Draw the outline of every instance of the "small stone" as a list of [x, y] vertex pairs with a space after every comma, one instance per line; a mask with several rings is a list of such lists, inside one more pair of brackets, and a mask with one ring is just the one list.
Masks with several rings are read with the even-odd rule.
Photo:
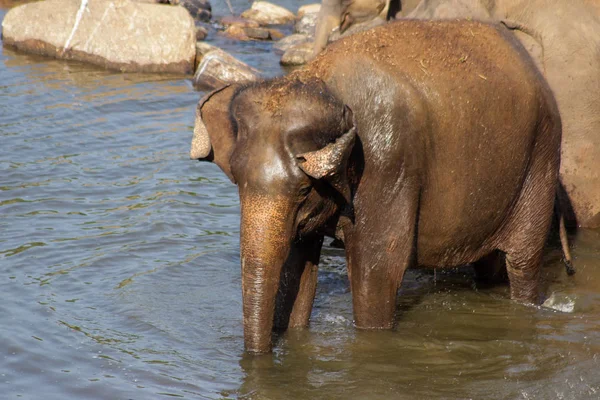
[[267, 29], [261, 28], [246, 27], [244, 30], [245, 34], [250, 38], [260, 40], [269, 40], [271, 39], [269, 31]]
[[284, 37], [283, 33], [275, 29], [270, 29], [259, 27], [245, 27], [241, 25], [231, 25], [222, 33], [228, 37], [239, 40], [278, 40]]
[[212, 14], [212, 8], [208, 0], [176, 0], [178, 3], [180, 5], [187, 9], [191, 16], [195, 19], [206, 22], [210, 21]]
[[259, 27], [260, 25], [255, 21], [240, 17], [233, 16], [229, 15], [231, 16], [226, 16], [222, 18], [221, 17], [220, 23], [224, 26], [229, 27], [227, 26], [235, 25], [245, 27]]
[[259, 79], [261, 76], [261, 72], [251, 67], [222, 50], [217, 48], [204, 54], [193, 78], [193, 82], [196, 87], [201, 90], [209, 90], [217, 88], [229, 83], [252, 81]]
[[289, 66], [302, 65], [306, 63], [311, 60], [313, 49], [313, 43], [308, 42], [293, 46], [286, 51], [283, 55], [280, 61], [280, 65]]
[[296, 18], [294, 14], [287, 9], [265, 1], [255, 1], [249, 10], [244, 11], [241, 15], [244, 18], [250, 19], [255, 21], [262, 25], [281, 24], [285, 24], [293, 22]]
[[229, 38], [235, 39], [238, 40], [245, 40], [243, 41], [250, 40], [250, 39], [246, 33], [246, 28], [242, 26], [238, 25], [231, 25], [227, 27], [227, 29], [222, 33]]
[[312, 40], [309, 36], [302, 34], [293, 34], [278, 41], [273, 45], [273, 49], [284, 52], [290, 48], [297, 45], [309, 42]]
[[205, 39], [206, 38], [208, 34], [208, 30], [205, 28], [201, 26], [196, 26], [196, 39], [197, 41], [201, 41]]
[[269, 28], [268, 31], [269, 31], [270, 39], [276, 41], [277, 41], [284, 38], [285, 36], [282, 32], [278, 30], [273, 28]]

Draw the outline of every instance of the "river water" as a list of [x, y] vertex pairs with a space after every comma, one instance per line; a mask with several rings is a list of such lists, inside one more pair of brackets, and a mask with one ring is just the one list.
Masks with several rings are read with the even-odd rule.
[[[193, 399], [433, 399], [600, 399], [600, 231], [581, 231], [572, 239], [577, 275], [567, 278], [554, 245], [548, 248], [544, 270], [544, 289], [556, 309], [523, 306], [508, 300], [508, 286], [486, 287], [476, 283], [468, 267], [454, 271], [408, 271], [399, 299], [397, 328], [388, 332], [360, 332], [353, 329], [351, 303], [342, 252], [326, 247], [322, 256], [316, 301], [310, 329], [287, 333], [278, 340], [272, 355], [248, 358], [243, 351], [239, 241], [239, 212], [237, 190], [215, 165], [188, 160], [196, 102], [200, 97], [186, 77], [115, 73], [80, 64], [21, 55], [2, 48], [0, 58], [0, 399], [156, 399], [174, 397]], [[268, 43], [239, 43], [212, 35], [212, 41], [270, 76], [284, 74]], [[225, 3], [213, 4], [216, 16], [226, 14]], [[282, 4], [295, 11], [302, 3], [289, 0]], [[248, 6], [245, 0], [233, 3], [238, 13]]]

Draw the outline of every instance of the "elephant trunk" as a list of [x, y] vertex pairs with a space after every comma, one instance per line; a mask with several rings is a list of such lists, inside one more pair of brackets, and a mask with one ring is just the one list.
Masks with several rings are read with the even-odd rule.
[[257, 353], [263, 353], [271, 351], [271, 334], [273, 326], [276, 296], [279, 288], [281, 269], [289, 253], [292, 236], [292, 222], [293, 206], [290, 202], [280, 198], [271, 199], [263, 195], [241, 195], [241, 244], [242, 286], [245, 348], [248, 352]]

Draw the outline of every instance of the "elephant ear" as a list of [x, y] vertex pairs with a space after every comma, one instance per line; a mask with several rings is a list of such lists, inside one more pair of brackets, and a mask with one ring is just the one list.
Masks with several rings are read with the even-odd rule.
[[229, 108], [232, 98], [236, 91], [237, 85], [226, 85], [207, 94], [199, 101], [196, 111], [196, 117], [190, 153], [190, 158], [205, 161], [211, 161], [218, 165], [235, 184], [231, 171], [229, 162], [235, 141], [235, 136], [230, 116]]
[[300, 154], [296, 156], [299, 166], [306, 174], [315, 179], [326, 179], [343, 195], [348, 203], [350, 200], [350, 191], [346, 175], [347, 163], [355, 142], [356, 134], [356, 121], [350, 108], [345, 105], [343, 115], [344, 123], [346, 130], [333, 142], [326, 145], [320, 149]]

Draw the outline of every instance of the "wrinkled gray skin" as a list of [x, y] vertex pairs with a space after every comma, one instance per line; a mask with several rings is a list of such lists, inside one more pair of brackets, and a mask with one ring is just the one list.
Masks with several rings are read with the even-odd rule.
[[[504, 23], [516, 36], [532, 56], [553, 90], [560, 109], [563, 125], [561, 180], [568, 197], [562, 193], [561, 201], [568, 225], [592, 228], [600, 227], [600, 0], [423, 0], [406, 17], [423, 19], [470, 18]], [[330, 6], [323, 9], [323, 16], [318, 25], [315, 53], [326, 45], [329, 26], [334, 20], [335, 8]], [[324, 0], [330, 3], [336, 0]]]
[[198, 105], [190, 158], [215, 162], [239, 188], [241, 214], [240, 242], [245, 349], [255, 353], [271, 350], [271, 330], [308, 325], [316, 285], [316, 268], [324, 235], [332, 235], [336, 228], [343, 230], [355, 325], [364, 329], [390, 329], [394, 323], [397, 291], [408, 266], [449, 267], [475, 262], [498, 251], [505, 255], [512, 299], [537, 303], [540, 266], [553, 211], [560, 158], [560, 116], [550, 89], [519, 42], [504, 27], [464, 21], [409, 21], [393, 23], [337, 41], [304, 69], [270, 81], [226, 87], [207, 95]]

